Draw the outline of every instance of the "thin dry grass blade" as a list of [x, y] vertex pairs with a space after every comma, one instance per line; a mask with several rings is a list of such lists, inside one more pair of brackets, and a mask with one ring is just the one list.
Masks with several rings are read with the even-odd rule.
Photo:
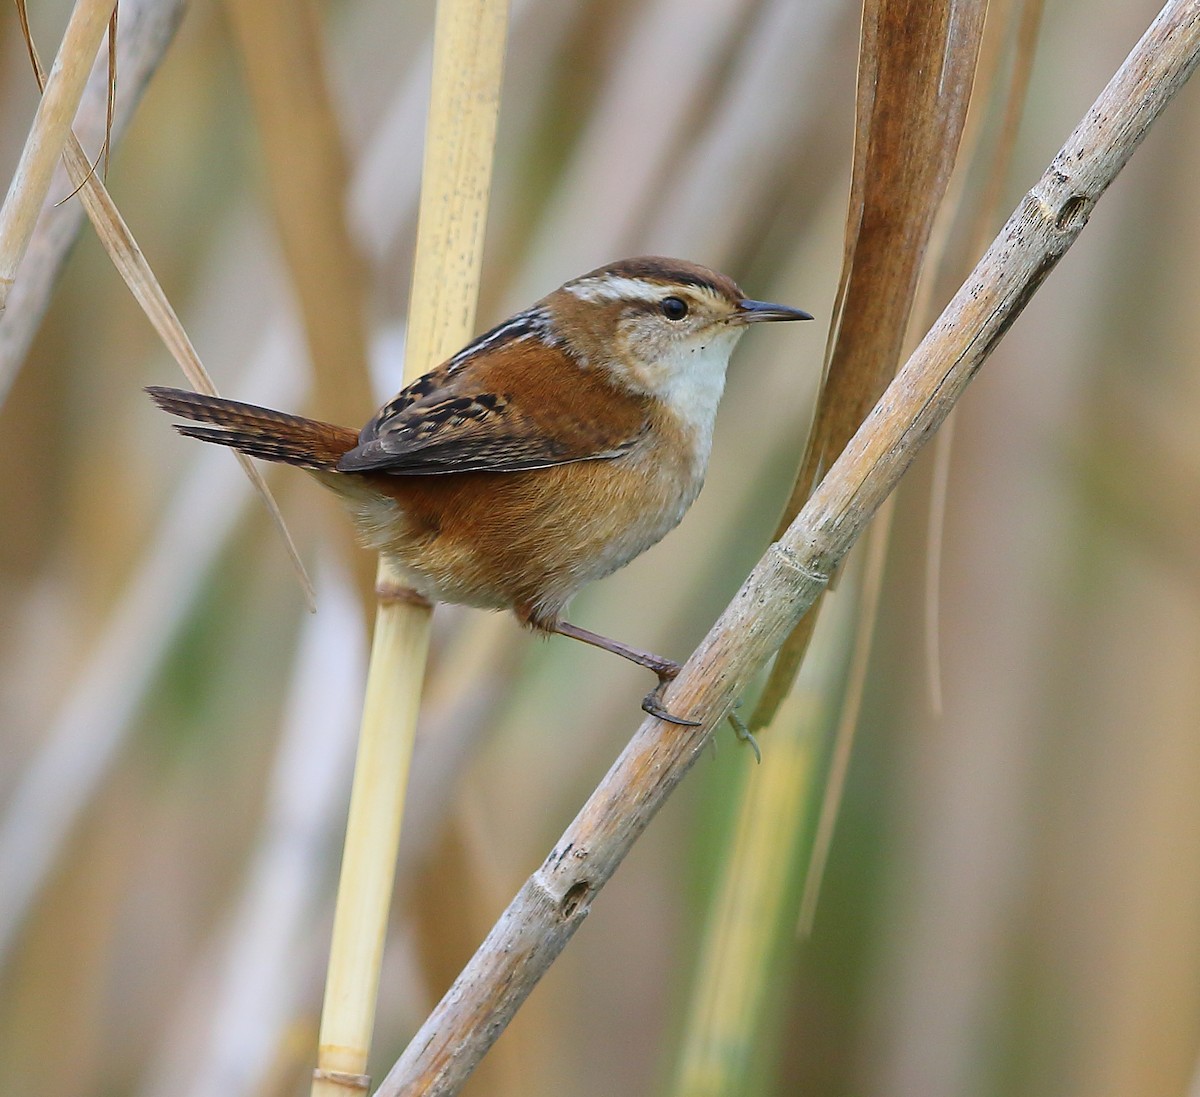
[[[80, 197], [107, 252], [149, 320], [195, 390], [210, 395], [218, 395], [216, 388], [145, 257], [103, 184], [96, 178], [76, 140], [72, 136], [63, 155], [69, 172], [80, 184]], [[310, 611], [315, 611], [315, 592], [290, 532], [274, 497], [258, 469], [248, 457], [235, 451], [236, 459], [264, 504], [281, 539]]]
[[[0, 401], [4, 400], [34, 338], [68, 252], [83, 221], [83, 205], [71, 201], [66, 207], [44, 214], [38, 222], [18, 280], [9, 295], [6, 310], [0, 313]], [[123, 94], [115, 106], [112, 139], [119, 139], [175, 34], [183, 12], [184, 0], [123, 0], [122, 36], [119, 44]], [[101, 132], [100, 113], [107, 114], [107, 89], [90, 84], [76, 121], [83, 132]]]
[[104, 173], [106, 178], [109, 170], [115, 109], [117, 76], [117, 43], [119, 6], [114, 6], [108, 29], [108, 80], [106, 98], [105, 134], [103, 144]]
[[[911, 326], [921, 331], [931, 322], [936, 286], [948, 290], [966, 274], [966, 266], [983, 250], [1000, 212], [999, 204], [1024, 106], [1042, 0], [1029, 0], [1016, 20], [1016, 49], [1008, 83], [1000, 86], [998, 77], [1012, 19], [1009, 4], [992, 4], [988, 11], [988, 28], [992, 33], [983, 50], [978, 83], [984, 94], [1002, 99], [1000, 132], [982, 166], [980, 150], [988, 109], [979, 103], [969, 114], [963, 140], [964, 156], [930, 237], [928, 268], [921, 280]], [[800, 929], [810, 933], [846, 780], [872, 645], [876, 613], [881, 595], [891, 509], [886, 507], [869, 538], [870, 561], [863, 575], [861, 628], [850, 665], [843, 708], [835, 734], [829, 777], [822, 799], [809, 867], [801, 900]], [[926, 558], [926, 647], [935, 712], [940, 710], [940, 676], [936, 675], [937, 600], [934, 594], [941, 556], [941, 529], [955, 416], [952, 412], [935, 440], [934, 469], [931, 492], [929, 553]], [[960, 223], [966, 217], [968, 246], [950, 255], [951, 226]], [[980, 197], [968, 199], [966, 177], [972, 169], [981, 170], [986, 182]]]
[[[84, 208], [111, 260], [193, 388], [209, 395], [218, 395], [216, 388], [144, 255], [103, 183], [95, 176], [95, 165], [90, 163], [74, 133], [68, 132], [62, 151], [63, 160]], [[235, 451], [236, 458], [265, 505], [280, 535], [310, 610], [315, 610], [315, 592], [278, 505], [257, 468], [247, 456]], [[110, 43], [109, 94], [106, 107], [105, 158], [111, 142], [115, 80], [115, 8]], [[39, 87], [45, 87], [46, 76], [33, 40], [27, 34], [26, 43]]]
[[[1016, 19], [1016, 30], [1011, 69], [999, 131], [981, 192], [965, 234], [969, 242], [965, 257], [969, 262], [983, 250], [1002, 208], [1003, 187], [1008, 177], [1022, 114], [1026, 101], [1043, 9], [1043, 0], [1024, 0]], [[942, 686], [940, 668], [940, 580], [946, 507], [955, 420], [953, 414], [935, 439], [933, 476], [930, 490], [931, 500], [928, 522], [928, 553], [926, 558], [925, 645], [930, 703], [935, 715], [942, 712]], [[956, 281], [963, 271], [957, 268], [945, 271], [939, 282]]]
[[117, 0], [77, 0], [66, 29], [22, 153], [0, 212], [0, 310], [4, 309], [48, 191], [54, 168], [69, 136], [71, 124]]
[[113, 150], [113, 119], [116, 112], [116, 15], [121, 8], [113, 7], [113, 18], [108, 20], [108, 90], [107, 101], [104, 105], [104, 175], [108, 176], [108, 162]]
[[[826, 378], [796, 483], [777, 531], [782, 534], [885, 387], [898, 362], [928, 238], [954, 163], [971, 90], [986, 5], [982, 0], [946, 0], [935, 5], [906, 0], [867, 0], [864, 10], [854, 164], [844, 266], [826, 366]], [[750, 724], [765, 727], [790, 686], [812, 633], [812, 622], [804, 622], [781, 650]]]

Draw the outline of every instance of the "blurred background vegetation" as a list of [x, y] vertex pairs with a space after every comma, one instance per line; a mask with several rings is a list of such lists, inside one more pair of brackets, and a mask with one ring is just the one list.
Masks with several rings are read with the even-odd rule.
[[[1150, 1096], [1200, 1093], [1200, 553], [1199, 99], [1192, 87], [1170, 108], [986, 368], [958, 412], [940, 582], [941, 712], [932, 704], [924, 645], [931, 460], [923, 457], [902, 486], [855, 754], [812, 938], [786, 944], [747, 1093]], [[140, 391], [179, 375], [88, 228], [83, 229], [28, 353], [0, 337], [0, 827], [0, 1094], [272, 1094], [304, 1091], [315, 1033], [366, 648], [361, 576], [371, 571], [332, 503], [294, 472], [269, 473], [317, 583], [320, 613], [310, 618], [274, 531], [229, 456], [178, 439]], [[751, 295], [806, 307], [818, 324], [754, 334], [734, 359], [706, 490], [676, 534], [577, 601], [578, 623], [678, 657], [689, 652], [762, 552], [787, 495], [808, 424], [839, 273], [853, 132], [858, 7], [846, 0], [515, 0], [479, 324], [482, 329], [576, 274], [627, 253], [680, 254], [730, 272]], [[540, 861], [636, 724], [645, 675], [579, 645], [530, 639], [509, 618], [439, 609], [372, 1066], [380, 1078], [523, 879]], [[270, 72], [243, 14], [261, 0], [192, 4], [114, 155], [107, 182], [223, 393], [358, 424], [374, 406], [346, 407], [361, 378], [340, 375], [336, 333], [313, 368], [279, 184], [280, 157], [262, 137], [246, 74]], [[466, 1092], [589, 1095], [658, 1093], [672, 1078], [699, 939], [737, 784], [758, 772], [726, 733], [656, 821]], [[345, 322], [346, 362], [366, 330], [376, 399], [398, 388], [433, 5], [343, 0], [311, 8], [323, 51], [303, 79], [329, 86], [349, 178], [346, 220], [363, 272], [362, 314]], [[1147, 0], [1048, 0], [1003, 212], [1030, 186], [1157, 11]], [[37, 102], [15, 15], [0, 19], [0, 170], [11, 173]], [[52, 53], [70, 4], [48, 0], [30, 13], [44, 56]], [[80, 135], [97, 149], [95, 96]]]

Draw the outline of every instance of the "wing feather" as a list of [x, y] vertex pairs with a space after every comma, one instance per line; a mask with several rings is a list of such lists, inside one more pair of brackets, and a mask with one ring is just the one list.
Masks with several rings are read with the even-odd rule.
[[339, 460], [339, 470], [347, 472], [381, 472], [410, 475], [436, 475], [464, 472], [518, 472], [579, 461], [611, 459], [629, 451], [649, 429], [649, 399], [614, 386], [604, 369], [585, 367], [549, 341], [533, 322], [519, 323], [519, 317], [480, 337], [477, 342], [405, 389], [362, 430], [359, 445]]

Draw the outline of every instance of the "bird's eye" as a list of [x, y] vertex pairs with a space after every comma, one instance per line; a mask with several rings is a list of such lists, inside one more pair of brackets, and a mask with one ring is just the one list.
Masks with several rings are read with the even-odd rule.
[[661, 307], [664, 316], [668, 319], [674, 321], [679, 321], [686, 317], [689, 311], [687, 303], [679, 297], [669, 296], [662, 300]]

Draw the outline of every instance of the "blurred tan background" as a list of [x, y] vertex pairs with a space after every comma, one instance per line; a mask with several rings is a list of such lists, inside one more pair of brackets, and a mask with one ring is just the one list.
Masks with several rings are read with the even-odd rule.
[[[969, 392], [958, 414], [940, 585], [942, 713], [933, 711], [924, 651], [930, 460], [924, 456], [903, 484], [863, 716], [814, 936], [789, 948], [763, 1037], [757, 1093], [829, 1095], [1160, 1097], [1200, 1091], [1200, 462], [1200, 88], [1173, 104]], [[180, 377], [88, 228], [83, 229], [27, 353], [0, 318], [0, 1095], [301, 1093], [315, 1031], [367, 644], [356, 561], [337, 507], [294, 471], [269, 471], [317, 586], [319, 613], [310, 619], [274, 531], [229, 456], [177, 438], [140, 389]], [[514, 0], [480, 329], [578, 273], [627, 253], [677, 254], [727, 270], [752, 296], [794, 303], [819, 317], [804, 328], [754, 333], [733, 361], [707, 488], [677, 533], [576, 602], [578, 623], [681, 658], [691, 650], [767, 545], [803, 445], [839, 272], [852, 139], [858, 8], [844, 0]], [[440, 609], [372, 1064], [378, 1079], [636, 726], [645, 676], [581, 645], [530, 639], [508, 618]], [[228, 7], [193, 2], [114, 155], [107, 183], [224, 394], [336, 418], [315, 397], [300, 315], [270, 200], [266, 162]], [[700, 930], [734, 784], [754, 761], [725, 733], [641, 842], [466, 1092], [591, 1097], [662, 1092], [670, 1076]], [[433, 5], [344, 0], [314, 8], [350, 175], [347, 221], [366, 273], [374, 400], [398, 388]], [[1037, 177], [1158, 9], [1142, 0], [1049, 0], [1004, 213]], [[14, 14], [0, 20], [0, 173], [10, 176], [37, 101]], [[54, 0], [30, 12], [42, 53], [51, 56], [70, 6]], [[321, 391], [337, 390], [337, 357], [320, 363]], [[80, 135], [96, 150], [95, 102]]]

